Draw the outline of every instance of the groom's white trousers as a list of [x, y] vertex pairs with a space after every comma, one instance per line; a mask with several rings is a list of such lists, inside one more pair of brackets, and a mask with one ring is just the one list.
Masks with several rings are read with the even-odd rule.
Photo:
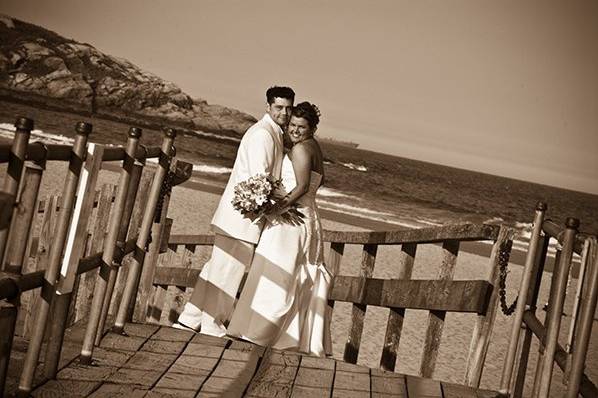
[[177, 322], [206, 334], [222, 336], [226, 333], [225, 325], [230, 319], [240, 283], [245, 272], [251, 263], [255, 249], [254, 244], [221, 234], [216, 234], [211, 258], [204, 266], [198, 278], [190, 299], [186, 304]]

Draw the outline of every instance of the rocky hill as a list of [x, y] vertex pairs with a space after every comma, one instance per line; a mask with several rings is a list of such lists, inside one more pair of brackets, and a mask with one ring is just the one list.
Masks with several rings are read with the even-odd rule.
[[53, 31], [0, 14], [0, 96], [6, 98], [56, 109], [101, 116], [129, 123], [146, 124], [161, 124], [193, 130], [239, 136], [256, 120], [253, 116], [224, 106], [209, 104], [205, 100], [192, 98], [175, 85], [141, 69], [127, 60], [105, 54], [90, 45], [65, 38]]

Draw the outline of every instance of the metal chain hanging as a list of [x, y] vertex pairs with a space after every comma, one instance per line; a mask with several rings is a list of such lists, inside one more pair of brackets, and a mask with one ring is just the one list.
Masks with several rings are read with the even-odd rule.
[[154, 222], [156, 223], [160, 222], [161, 217], [164, 204], [164, 200], [166, 195], [170, 195], [175, 174], [175, 172], [169, 170], [166, 175], [163, 181], [161, 186], [157, 204], [155, 209]]
[[172, 160], [176, 155], [176, 149], [173, 145], [169, 155], [164, 156], [164, 160], [169, 167], [167, 172], [162, 182], [158, 199], [154, 215], [154, 222], [157, 223], [160, 221], [161, 216], [165, 197], [171, 193], [173, 180], [175, 175], [175, 171], [173, 171], [173, 167]]
[[507, 268], [509, 263], [510, 255], [513, 243], [513, 241], [509, 239], [501, 244], [499, 251], [499, 257], [498, 261], [499, 265], [499, 290], [500, 304], [502, 311], [505, 315], [510, 316], [515, 310], [518, 300], [517, 296], [511, 305], [507, 305], [506, 292], [506, 280], [508, 272]]
[[[164, 156], [164, 160], [170, 166], [162, 182], [154, 214], [154, 223], [159, 223], [160, 221], [163, 209], [165, 196], [171, 194], [174, 178], [176, 174], [173, 170], [172, 160], [175, 156], [176, 152], [174, 145], [171, 150], [171, 154]], [[150, 230], [145, 249], [147, 251], [149, 250], [149, 246], [152, 241], [152, 234]], [[160, 159], [160, 164], [162, 161]]]

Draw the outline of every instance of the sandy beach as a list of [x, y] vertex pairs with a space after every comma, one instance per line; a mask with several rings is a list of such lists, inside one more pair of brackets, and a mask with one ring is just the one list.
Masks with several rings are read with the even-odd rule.
[[[454, 382], [463, 382], [469, 345], [476, 315], [449, 313], [447, 315], [434, 378]], [[219, 198], [218, 194], [177, 186], [173, 191], [168, 216], [174, 219], [172, 233], [192, 234], [209, 232], [208, 224]], [[407, 309], [396, 368], [396, 372], [417, 375], [423, 346], [423, 333], [427, 320], [427, 311]], [[508, 317], [498, 310], [484, 369], [481, 386], [489, 389], [498, 387], [506, 349], [511, 331], [512, 317]], [[389, 311], [383, 308], [368, 307], [358, 363], [377, 368], [380, 360], [384, 335]], [[458, 280], [473, 279], [487, 279], [489, 272], [489, 251], [490, 245], [466, 245], [465, 250], [460, 251], [454, 278]], [[413, 273], [413, 279], [433, 279], [437, 277], [442, 251], [439, 245], [420, 245], [416, 255]], [[351, 305], [347, 303], [337, 303], [334, 310], [332, 333], [335, 358], [342, 358], [350, 320]], [[398, 270], [394, 263], [400, 247], [379, 246], [373, 277], [382, 278], [396, 277]], [[359, 275], [362, 248], [357, 245], [346, 245], [340, 272], [345, 275]], [[345, 215], [328, 213], [323, 220], [323, 228], [330, 230], [352, 231], [367, 230], [348, 223]], [[507, 287], [507, 296], [511, 302], [516, 296], [522, 270], [520, 265], [511, 264]], [[588, 374], [594, 381], [598, 376], [598, 341], [593, 341], [588, 354]], [[555, 365], [554, 381], [551, 396], [557, 397], [562, 395], [564, 390], [561, 383], [562, 373]], [[551, 274], [545, 273], [540, 300], [541, 304], [547, 300]], [[565, 317], [561, 329], [561, 345], [565, 344], [570, 318]], [[538, 347], [534, 343], [528, 369], [535, 369]], [[573, 303], [570, 294], [564, 311], [569, 314]], [[531, 374], [527, 375], [527, 388], [531, 389]], [[575, 286], [576, 281], [572, 279], [571, 286]], [[523, 259], [520, 253], [517, 258]]]
[[[173, 221], [172, 234], [203, 234], [209, 232], [209, 222], [219, 199], [217, 189], [190, 183], [173, 188], [168, 215]], [[463, 382], [468, 350], [475, 316], [449, 313], [447, 315], [434, 378], [452, 382]], [[427, 312], [418, 310], [408, 310], [401, 339], [396, 372], [417, 375], [420, 363]], [[511, 328], [511, 318], [507, 317], [499, 310], [491, 339], [481, 386], [488, 389], [498, 388], [505, 353]], [[368, 307], [364, 332], [358, 363], [373, 367], [378, 367], [388, 313], [388, 309]], [[482, 251], [465, 247], [459, 255], [454, 279], [486, 279], [489, 272], [489, 257]], [[417, 252], [413, 274], [414, 279], [436, 279], [442, 249], [437, 245], [419, 245]], [[350, 317], [350, 305], [346, 303], [336, 303], [334, 312], [332, 328], [335, 358], [342, 358]], [[396, 276], [397, 271], [394, 260], [400, 247], [382, 246], [378, 249], [374, 277], [387, 278]], [[52, 193], [60, 192], [64, 183], [65, 166], [50, 161], [43, 179], [40, 200]], [[347, 275], [358, 275], [361, 256], [361, 246], [347, 245], [339, 273]], [[365, 230], [344, 215], [328, 212], [324, 215], [323, 224], [324, 229], [346, 231]], [[598, 377], [598, 341], [593, 341], [588, 354], [587, 373], [595, 381]], [[509, 302], [515, 298], [522, 267], [511, 265], [507, 287]], [[100, 173], [97, 188], [106, 183], [117, 184], [118, 176], [111, 167]], [[552, 396], [556, 397], [562, 394], [561, 371], [555, 366]], [[193, 261], [193, 267], [200, 268], [207, 258], [207, 250], [199, 250]], [[550, 274], [546, 274], [540, 301], [545, 303], [548, 292]], [[564, 317], [560, 343], [564, 345], [568, 329], [568, 318]], [[537, 345], [533, 345], [529, 368], [534, 370], [537, 354]], [[569, 314], [572, 306], [570, 298], [564, 311]], [[529, 374], [526, 388], [531, 388]], [[5, 175], [5, 169], [0, 169], [0, 174]], [[575, 279], [570, 284], [575, 287]]]

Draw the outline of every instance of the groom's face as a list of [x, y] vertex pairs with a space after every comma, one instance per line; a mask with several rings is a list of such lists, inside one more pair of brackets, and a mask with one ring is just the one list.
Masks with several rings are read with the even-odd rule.
[[285, 98], [275, 97], [273, 104], [268, 104], [267, 108], [267, 112], [274, 121], [277, 124], [282, 127], [286, 126], [289, 120], [290, 115], [293, 103], [290, 99]]

